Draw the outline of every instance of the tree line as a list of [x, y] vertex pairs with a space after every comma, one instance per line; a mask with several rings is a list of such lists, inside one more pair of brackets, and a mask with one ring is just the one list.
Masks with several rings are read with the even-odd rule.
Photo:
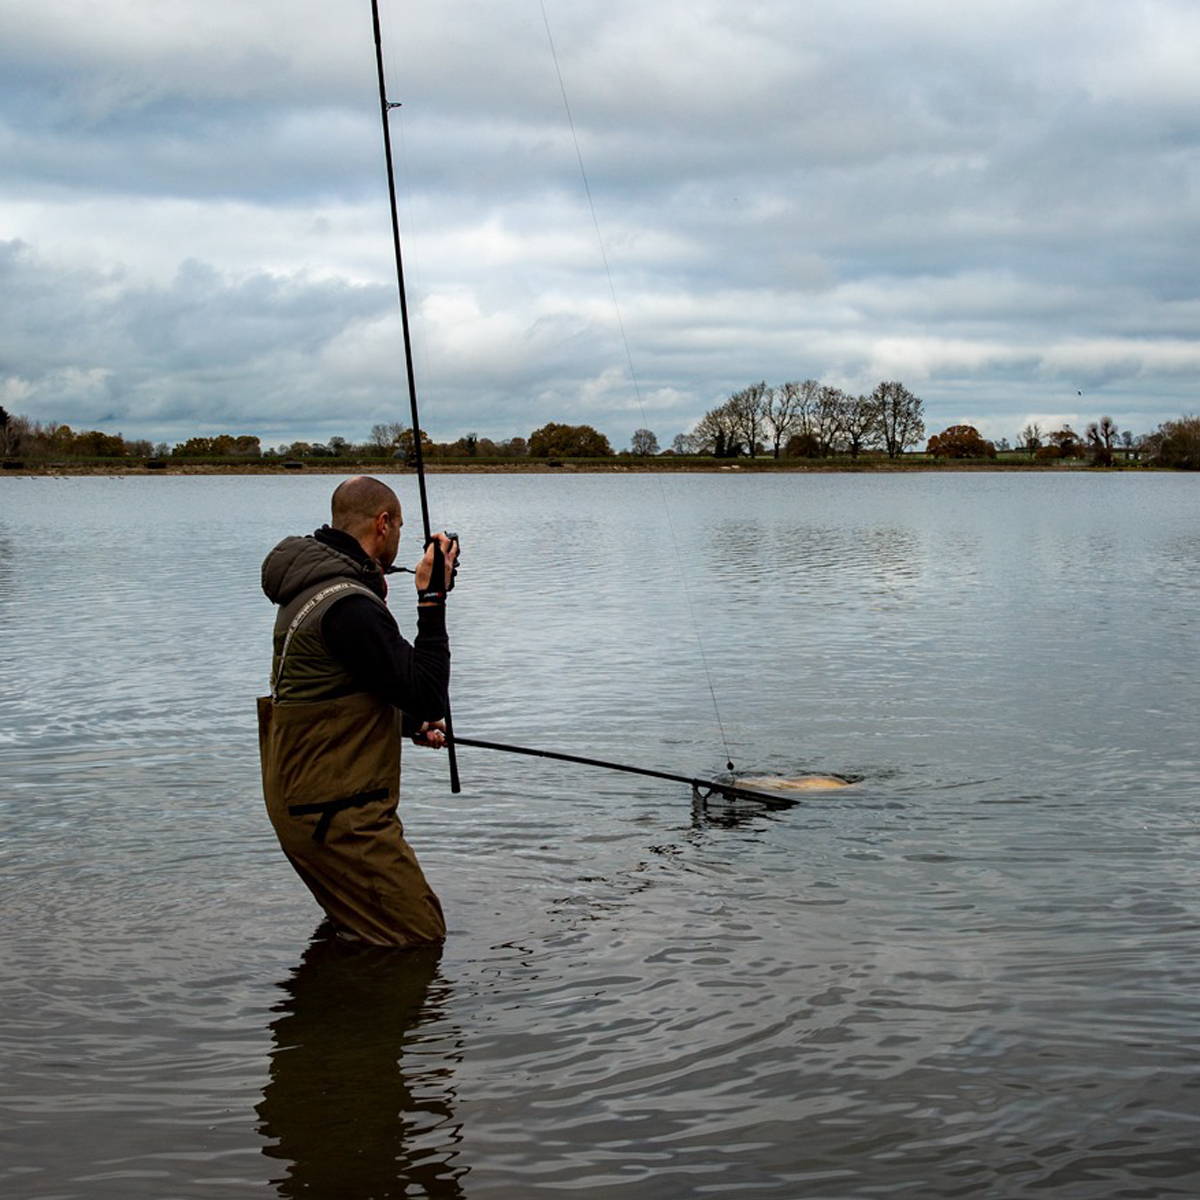
[[[922, 402], [898, 382], [881, 382], [870, 395], [855, 396], [808, 379], [771, 388], [764, 381], [740, 390], [706, 413], [690, 432], [677, 434], [670, 448], [661, 451], [656, 433], [645, 428], [634, 431], [629, 448], [616, 453], [607, 437], [591, 426], [551, 422], [524, 436], [497, 441], [470, 433], [451, 442], [435, 443], [423, 429], [419, 435], [424, 459], [597, 459], [622, 456], [691, 455], [722, 459], [768, 455], [778, 458], [857, 457], [868, 450], [896, 459], [926, 438]], [[324, 443], [300, 441], [263, 449], [256, 435], [194, 436], [172, 446], [94, 430], [74, 431], [68, 425], [11, 415], [0, 406], [0, 456], [43, 460], [104, 458], [262, 460], [329, 458], [415, 460], [413, 429], [401, 422], [375, 424], [366, 440], [356, 444], [336, 435]], [[1136, 438], [1106, 415], [1088, 424], [1082, 437], [1069, 426], [1047, 431], [1036, 422], [1027, 423], [1014, 444], [985, 440], [972, 425], [954, 425], [929, 437], [925, 452], [938, 459], [989, 459], [1001, 452], [1025, 451], [1031, 459], [1089, 459], [1100, 465], [1111, 465], [1117, 453], [1156, 465], [1200, 470], [1200, 418], [1193, 415], [1162, 423], [1155, 432]]]
[[[9, 458], [18, 454], [37, 460], [100, 458], [189, 459], [282, 459], [326, 458], [367, 459], [394, 458], [410, 460], [416, 455], [413, 429], [401, 421], [374, 424], [367, 439], [357, 443], [335, 435], [323, 443], [302, 440], [264, 448], [258, 436], [223, 433], [215, 436], [194, 436], [173, 445], [142, 439], [134, 440], [96, 430], [78, 431], [63, 423], [33, 421], [27, 417], [10, 414], [0, 406], [0, 455]], [[434, 443], [423, 429], [419, 434], [422, 456], [437, 458], [607, 457], [615, 454], [608, 438], [590, 426], [551, 423], [524, 436], [497, 441], [470, 433], [451, 442]]]
[[1111, 466], [1118, 451], [1122, 451], [1127, 460], [1140, 458], [1147, 439], [1137, 439], [1129, 430], [1121, 434], [1111, 416], [1105, 416], [1088, 424], [1084, 438], [1068, 425], [1046, 433], [1039, 423], [1031, 422], [1022, 430], [1016, 447], [1010, 446], [1006, 438], [994, 443], [983, 438], [975, 427], [968, 425], [955, 425], [929, 438], [925, 452], [936, 458], [966, 459], [995, 458], [998, 451], [1024, 451], [1032, 458], [1041, 460], [1089, 458], [1100, 465]]
[[720, 459], [771, 452], [775, 458], [846, 455], [855, 460], [866, 449], [881, 449], [893, 460], [924, 440], [923, 402], [898, 381], [880, 382], [870, 394], [854, 396], [838, 388], [810, 379], [770, 386], [763, 380], [734, 393], [728, 400], [707, 412], [690, 433], [677, 435], [673, 447], [676, 453], [708, 454]]

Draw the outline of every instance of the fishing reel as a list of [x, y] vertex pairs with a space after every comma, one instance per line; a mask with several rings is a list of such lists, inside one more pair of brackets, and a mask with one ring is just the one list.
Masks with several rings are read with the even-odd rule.
[[[446, 588], [444, 592], [452, 591], [461, 557], [461, 544], [457, 532], [443, 531], [443, 536], [449, 539], [453, 547], [458, 549], [459, 553], [456, 557], [450, 583]], [[444, 553], [438, 543], [435, 554], [433, 580], [444, 577]], [[384, 576], [402, 573], [415, 575], [415, 569], [408, 567], [392, 564], [381, 569]], [[435, 543], [435, 539], [431, 538], [429, 543]], [[439, 575], [439, 559], [441, 575]], [[441, 591], [435, 588], [430, 590]]]
[[[452, 550], [456, 552], [450, 580], [446, 587], [447, 593], [454, 588], [459, 562], [461, 558], [461, 546], [459, 535], [455, 532], [444, 530], [442, 535], [450, 541]], [[444, 554], [438, 549], [435, 553], [434, 566], [435, 578], [441, 578], [437, 574], [439, 561], [444, 562]], [[444, 571], [444, 564], [442, 570]]]

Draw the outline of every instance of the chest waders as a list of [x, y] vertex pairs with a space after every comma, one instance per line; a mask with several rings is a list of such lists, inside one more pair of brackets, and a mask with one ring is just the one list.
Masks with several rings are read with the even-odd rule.
[[312, 587], [281, 609], [276, 622], [271, 694], [257, 699], [263, 788], [268, 814], [286, 857], [338, 928], [374, 944], [405, 946], [438, 943], [445, 938], [445, 925], [440, 904], [405, 838], [397, 813], [400, 780], [401, 714], [393, 705], [369, 693], [344, 690], [354, 685], [342, 667], [327, 653], [320, 635], [320, 618], [329, 605], [352, 594], [364, 594], [382, 604], [373, 591], [348, 581]]

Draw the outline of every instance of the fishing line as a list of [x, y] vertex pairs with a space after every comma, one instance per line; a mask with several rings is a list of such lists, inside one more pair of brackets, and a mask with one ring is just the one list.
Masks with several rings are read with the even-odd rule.
[[[643, 398], [626, 331], [592, 192], [586, 169], [544, 0], [539, 1], [547, 38], [586, 196], [609, 288], [618, 329], [624, 350], [630, 378], [645, 429], [648, 424]], [[734, 771], [734, 766], [697, 617], [687, 582], [687, 578], [662, 479], [654, 472], [687, 605], [708, 686], [718, 728], [725, 752], [727, 770]]]

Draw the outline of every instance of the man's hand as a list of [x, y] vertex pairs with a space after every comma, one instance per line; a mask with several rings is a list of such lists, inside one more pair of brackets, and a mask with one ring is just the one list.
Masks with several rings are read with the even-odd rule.
[[443, 748], [446, 743], [445, 725], [443, 721], [425, 722], [417, 732], [411, 736], [414, 744], [437, 749]]
[[419, 604], [444, 604], [446, 595], [453, 588], [459, 555], [459, 542], [457, 537], [444, 532], [433, 535], [422, 559], [417, 565], [414, 574]]

